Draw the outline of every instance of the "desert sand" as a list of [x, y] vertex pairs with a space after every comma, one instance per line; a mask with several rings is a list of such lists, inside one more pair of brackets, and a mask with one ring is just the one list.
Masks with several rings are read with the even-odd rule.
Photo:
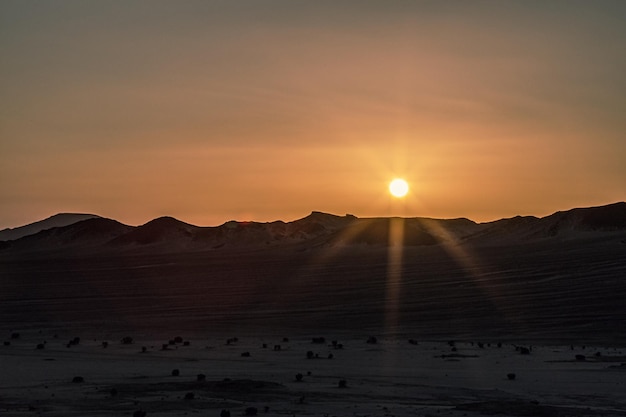
[[[29, 331], [1, 347], [0, 413], [12, 416], [130, 416], [145, 410], [147, 416], [219, 415], [225, 409], [233, 416], [251, 414], [282, 416], [467, 416], [490, 415], [515, 416], [626, 416], [626, 350], [595, 346], [520, 346], [507, 343], [456, 341], [423, 341], [387, 338], [356, 337], [358, 333], [325, 335], [323, 343], [313, 343], [320, 335], [292, 338], [276, 336], [214, 336], [198, 339], [175, 338], [157, 340], [145, 334], [134, 338], [132, 344], [123, 344], [120, 335], [108, 334], [106, 338], [82, 335], [78, 344], [67, 345], [76, 335]], [[523, 348], [529, 349], [529, 354], [522, 354]]]

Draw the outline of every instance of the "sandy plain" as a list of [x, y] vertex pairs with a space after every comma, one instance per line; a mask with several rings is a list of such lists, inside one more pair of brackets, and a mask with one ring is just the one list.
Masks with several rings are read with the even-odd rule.
[[[82, 337], [78, 344], [67, 345], [76, 336], [27, 332], [1, 347], [0, 414], [14, 416], [130, 416], [142, 410], [149, 416], [219, 416], [223, 409], [234, 415], [252, 415], [254, 408], [259, 415], [290, 416], [466, 416], [490, 415], [511, 416], [626, 416], [626, 349], [592, 346], [527, 346], [531, 354], [522, 354], [517, 345], [463, 341], [420, 341], [395, 338], [377, 338], [375, 345], [355, 333], [335, 334], [321, 343], [313, 343], [313, 337], [263, 336], [216, 336], [199, 339], [151, 339], [147, 334], [133, 339], [133, 344], [123, 344], [116, 334], [105, 339]], [[42, 350], [36, 348], [38, 343], [46, 343]]]

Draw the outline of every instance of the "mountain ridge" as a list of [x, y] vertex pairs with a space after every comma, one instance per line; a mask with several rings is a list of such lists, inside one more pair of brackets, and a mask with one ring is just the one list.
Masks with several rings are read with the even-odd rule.
[[[545, 217], [517, 216], [479, 224], [467, 218], [442, 219], [419, 217], [402, 218], [394, 217], [383, 217], [359, 218], [349, 214], [342, 216], [315, 211], [304, 217], [293, 221], [253, 222], [228, 221], [219, 226], [203, 227], [189, 224], [170, 216], [159, 217], [139, 226], [129, 226], [115, 220], [87, 214], [69, 215], [59, 214], [56, 220], [80, 219], [76, 222], [46, 229], [0, 243], [0, 254], [12, 252], [56, 252], [70, 249], [75, 252], [86, 250], [114, 251], [135, 250], [151, 251], [156, 253], [213, 250], [225, 248], [244, 248], [301, 245], [312, 247], [345, 245], [386, 246], [392, 244], [390, 240], [394, 222], [402, 222], [402, 245], [407, 246], [426, 246], [442, 244], [485, 243], [553, 238], [557, 237], [570, 238], [586, 233], [609, 232], [626, 230], [626, 202], [618, 202], [602, 206], [579, 208], [556, 212]], [[17, 229], [34, 231], [43, 224], [50, 225], [52, 217]]]

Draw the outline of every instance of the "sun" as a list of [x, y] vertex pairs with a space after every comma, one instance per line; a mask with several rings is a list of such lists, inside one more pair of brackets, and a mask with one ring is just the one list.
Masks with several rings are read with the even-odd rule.
[[389, 183], [389, 190], [392, 195], [397, 198], [402, 198], [408, 193], [409, 189], [409, 185], [405, 180], [400, 178], [396, 178]]

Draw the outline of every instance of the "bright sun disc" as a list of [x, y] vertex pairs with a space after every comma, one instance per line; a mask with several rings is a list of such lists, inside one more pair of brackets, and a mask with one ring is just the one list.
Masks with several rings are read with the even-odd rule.
[[403, 197], [409, 192], [409, 185], [405, 180], [397, 178], [390, 182], [389, 186], [389, 190], [391, 194], [395, 197], [399, 198]]

